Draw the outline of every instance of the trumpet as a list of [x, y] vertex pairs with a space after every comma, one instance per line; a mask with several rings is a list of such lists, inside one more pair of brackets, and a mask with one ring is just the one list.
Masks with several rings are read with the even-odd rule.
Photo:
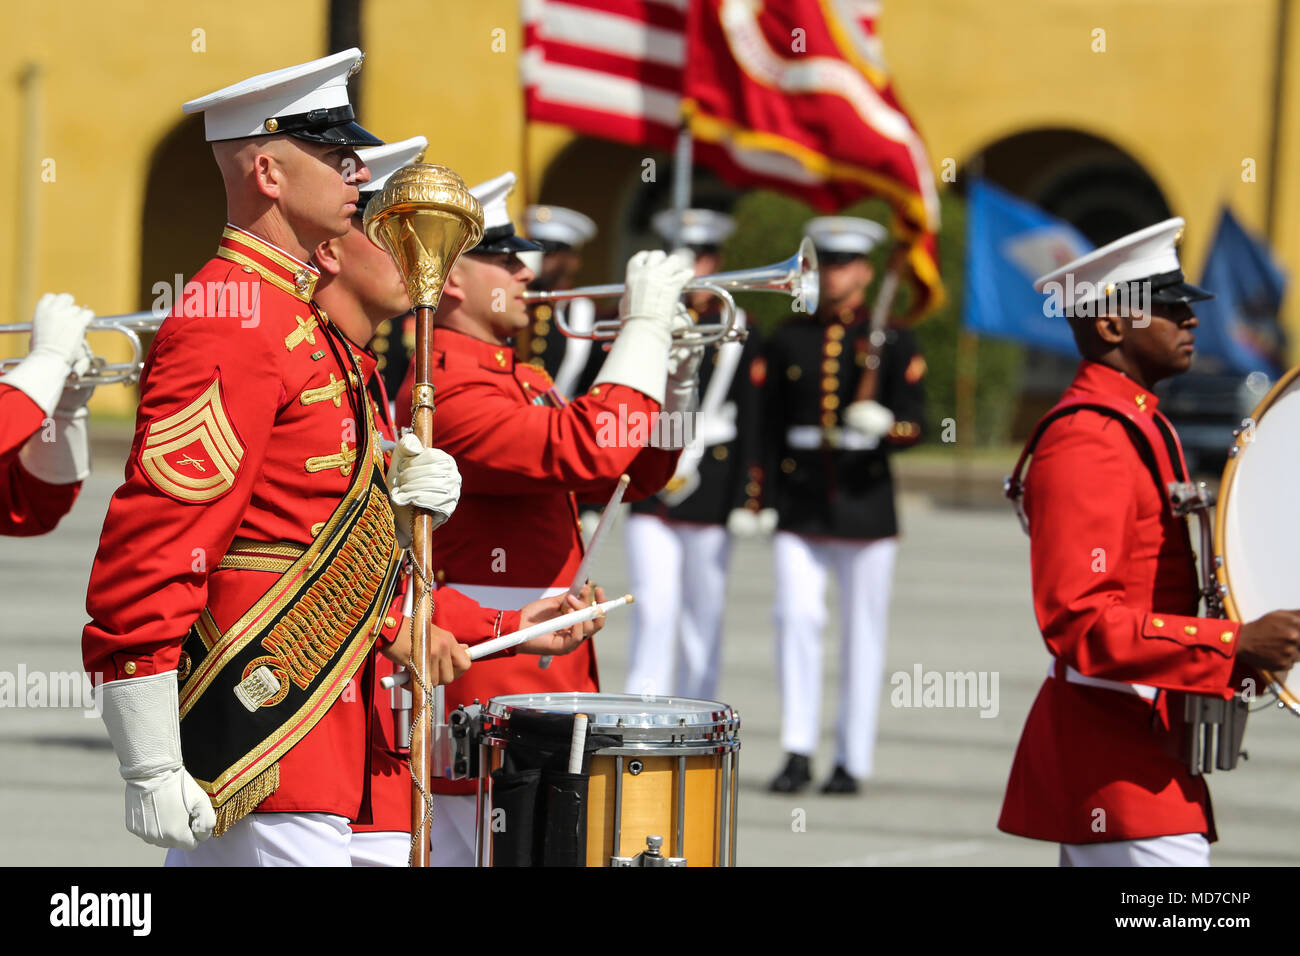
[[[696, 324], [689, 329], [675, 331], [674, 337], [696, 336], [699, 344], [720, 344], [727, 341], [743, 341], [748, 331], [736, 327], [737, 307], [731, 292], [766, 291], [784, 293], [796, 301], [804, 312], [815, 312], [818, 304], [819, 282], [817, 258], [812, 240], [804, 238], [795, 254], [780, 262], [757, 268], [724, 272], [697, 277], [686, 284], [683, 292], [707, 291], [722, 300], [724, 320], [720, 322]], [[564, 301], [579, 298], [600, 298], [622, 295], [626, 289], [625, 283], [617, 283], [551, 291], [531, 291], [523, 293], [525, 301], [531, 303]], [[590, 333], [579, 333], [569, 327], [558, 311], [555, 318], [557, 328], [567, 337], [604, 341], [614, 340], [622, 324], [622, 319], [596, 321]]]
[[[130, 383], [137, 380], [143, 368], [144, 351], [139, 335], [157, 332], [165, 317], [149, 311], [113, 316], [98, 316], [90, 321], [86, 331], [115, 331], [125, 335], [132, 351], [130, 361], [111, 363], [99, 356], [95, 356], [90, 370], [81, 376], [71, 372], [68, 378], [69, 385], [96, 386], [120, 383]], [[31, 333], [32, 322], [0, 325], [0, 333]], [[0, 375], [10, 371], [21, 362], [21, 357], [0, 361]]]

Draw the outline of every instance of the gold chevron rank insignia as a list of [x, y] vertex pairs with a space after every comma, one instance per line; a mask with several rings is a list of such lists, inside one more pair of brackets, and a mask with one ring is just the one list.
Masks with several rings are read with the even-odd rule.
[[214, 500], [232, 489], [244, 452], [244, 448], [228, 417], [223, 403], [219, 377], [215, 377], [196, 400], [179, 411], [150, 423], [140, 450], [140, 464], [150, 481], [162, 492], [180, 501], [199, 503]]

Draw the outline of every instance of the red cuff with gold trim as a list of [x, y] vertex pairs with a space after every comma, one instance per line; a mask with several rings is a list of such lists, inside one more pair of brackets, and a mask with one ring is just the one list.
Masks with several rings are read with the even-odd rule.
[[1226, 657], [1231, 657], [1237, 650], [1237, 639], [1240, 623], [1222, 619], [1210, 619], [1167, 614], [1152, 613], [1145, 616], [1143, 624], [1143, 637], [1150, 639], [1158, 638], [1170, 640], [1188, 646], [1199, 646], [1214, 650]]

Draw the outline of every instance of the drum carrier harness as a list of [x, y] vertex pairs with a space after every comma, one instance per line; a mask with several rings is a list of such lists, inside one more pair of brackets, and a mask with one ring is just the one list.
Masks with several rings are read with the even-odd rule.
[[[1103, 394], [1061, 401], [1039, 421], [1021, 453], [1012, 474], [1004, 479], [1004, 495], [1011, 501], [1026, 535], [1031, 531], [1022, 503], [1025, 488], [1022, 477], [1030, 457], [1048, 427], [1057, 420], [1080, 410], [1090, 410], [1121, 422], [1133, 441], [1136, 450], [1147, 467], [1176, 519], [1195, 514], [1199, 522], [1201, 545], [1199, 566], [1201, 578], [1200, 594], [1208, 617], [1225, 617], [1213, 565], [1206, 557], [1214, 555], [1212, 509], [1217, 501], [1205, 482], [1190, 482], [1180, 446], [1169, 423], [1158, 412], [1143, 420], [1124, 404]], [[1241, 749], [1250, 705], [1240, 694], [1228, 699], [1195, 694], [1184, 694], [1184, 718], [1187, 725], [1185, 759], [1191, 775], [1236, 769], [1239, 758], [1249, 756]], [[1156, 429], [1167, 453], [1161, 456], [1151, 429]]]

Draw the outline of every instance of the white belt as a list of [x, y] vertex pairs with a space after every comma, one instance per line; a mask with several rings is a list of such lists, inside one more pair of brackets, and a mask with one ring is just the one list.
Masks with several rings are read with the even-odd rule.
[[789, 447], [801, 450], [816, 450], [826, 446], [836, 449], [851, 450], [872, 450], [879, 446], [879, 438], [865, 435], [852, 429], [835, 426], [825, 428], [813, 425], [789, 426], [786, 435], [786, 442]]
[[[1159, 689], [1152, 686], [1116, 681], [1092, 677], [1085, 675], [1068, 665], [1063, 665], [1065, 672], [1065, 678], [1067, 682], [1106, 689], [1123, 693], [1139, 696], [1148, 701], [1153, 701]], [[1054, 677], [1057, 661], [1053, 659], [1048, 668], [1048, 677]]]
[[568, 589], [561, 587], [523, 587], [491, 586], [448, 583], [441, 585], [460, 592], [485, 607], [498, 609], [513, 610], [540, 599], [565, 594]]

